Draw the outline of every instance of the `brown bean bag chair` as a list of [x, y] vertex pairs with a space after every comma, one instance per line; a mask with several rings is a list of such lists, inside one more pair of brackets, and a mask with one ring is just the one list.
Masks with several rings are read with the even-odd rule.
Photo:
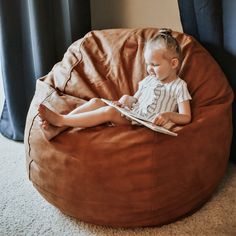
[[84, 38], [77, 41], [70, 46], [62, 61], [56, 64], [50, 73], [37, 81], [36, 91], [28, 114], [25, 133], [25, 143], [29, 178], [42, 196], [66, 214], [77, 218], [83, 221], [101, 225], [128, 227], [159, 225], [171, 222], [198, 209], [201, 205], [209, 199], [224, 174], [228, 160], [232, 133], [231, 114], [231, 105], [233, 98], [233, 93], [223, 73], [214, 60], [203, 47], [190, 36], [178, 32], [173, 33], [183, 48], [183, 64], [179, 75], [187, 82], [192, 98], [192, 122], [185, 126], [174, 127], [179, 136], [175, 137], [155, 132], [145, 127], [129, 126], [111, 127], [106, 124], [81, 130], [74, 128], [70, 128], [58, 133], [56, 129], [51, 131], [51, 135], [55, 136], [51, 141], [47, 140], [41, 132], [37, 110], [39, 104], [43, 103], [61, 113], [67, 113], [84, 102], [94, 97], [98, 97], [115, 100], [124, 94], [134, 94], [137, 89], [138, 82], [145, 77], [146, 71], [143, 56], [144, 42], [157, 34], [158, 29], [116, 29], [89, 32]]

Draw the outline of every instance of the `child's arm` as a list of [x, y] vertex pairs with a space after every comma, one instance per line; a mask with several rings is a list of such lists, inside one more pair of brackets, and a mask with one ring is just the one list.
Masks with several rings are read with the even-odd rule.
[[132, 96], [128, 95], [123, 95], [118, 101], [114, 102], [117, 106], [124, 107], [128, 107], [130, 109], [132, 108], [133, 104], [137, 103], [139, 98], [141, 94], [141, 89], [137, 89], [139, 90]]
[[169, 112], [159, 113], [157, 117], [155, 118], [154, 123], [157, 125], [163, 126], [169, 122], [172, 122], [176, 124], [183, 125], [189, 123], [191, 120], [191, 113], [190, 104], [189, 100], [185, 101], [184, 101], [178, 104], [178, 108], [179, 112]]

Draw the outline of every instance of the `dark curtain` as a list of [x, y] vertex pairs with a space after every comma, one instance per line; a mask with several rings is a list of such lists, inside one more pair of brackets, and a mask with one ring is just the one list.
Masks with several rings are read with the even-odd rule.
[[81, 37], [90, 30], [90, 1], [86, 0], [0, 0], [0, 58], [5, 96], [5, 101], [0, 123], [0, 132], [5, 136], [11, 139], [20, 141], [23, 140], [25, 123], [27, 113], [35, 88], [36, 79], [48, 73], [56, 62], [60, 61], [69, 45]]
[[[178, 0], [179, 7], [182, 26], [184, 32], [193, 36], [202, 43], [205, 48], [210, 52], [222, 68], [228, 79], [235, 93], [236, 90], [236, 0]], [[236, 106], [234, 101], [233, 108], [233, 118], [234, 132], [231, 150], [231, 160], [236, 161], [236, 136], [235, 132], [236, 122]]]

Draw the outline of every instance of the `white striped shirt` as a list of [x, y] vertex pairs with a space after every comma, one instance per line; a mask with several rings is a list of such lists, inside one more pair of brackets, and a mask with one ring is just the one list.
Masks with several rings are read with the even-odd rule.
[[187, 100], [191, 100], [191, 97], [187, 88], [186, 82], [178, 77], [174, 80], [172, 82], [163, 84], [157, 79], [153, 76], [148, 76], [139, 83], [139, 87], [137, 92], [135, 93], [134, 97], [137, 97], [138, 99], [137, 103], [134, 104], [132, 111], [147, 120], [152, 121], [156, 117], [158, 113], [167, 112], [178, 112], [178, 103], [180, 103]]

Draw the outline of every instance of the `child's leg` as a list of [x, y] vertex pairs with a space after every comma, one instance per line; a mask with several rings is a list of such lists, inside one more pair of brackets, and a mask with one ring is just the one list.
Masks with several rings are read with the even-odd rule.
[[[82, 105], [76, 108], [69, 113], [67, 114], [76, 114], [89, 111], [96, 109], [103, 106], [107, 106], [106, 105], [101, 99], [97, 98], [93, 98], [91, 99], [87, 102], [86, 102]], [[45, 119], [42, 123], [42, 127], [45, 129], [46, 129], [52, 128], [51, 129], [54, 127], [50, 127], [50, 125]]]
[[75, 114], [89, 111], [94, 110], [100, 107], [105, 106], [107, 105], [100, 99], [98, 98], [93, 98], [91, 99], [87, 102], [86, 102], [82, 105], [76, 108], [69, 113], [71, 116], [71, 114]]
[[[52, 125], [47, 121], [46, 120], [42, 120], [41, 125], [43, 133], [46, 138], [46, 139], [50, 140], [60, 133], [68, 128], [68, 126], [62, 126], [60, 127]], [[70, 112], [69, 114], [75, 114], [88, 111], [93, 110], [106, 105], [106, 104], [101, 101], [101, 99], [97, 98], [92, 98], [92, 99], [80, 106]]]
[[115, 108], [108, 106], [104, 106], [94, 110], [89, 111], [76, 114], [61, 115], [52, 111], [45, 106], [44, 105], [40, 105], [39, 110], [39, 114], [42, 119], [55, 126], [59, 126], [59, 127], [63, 126], [76, 127], [91, 127], [111, 121], [118, 125], [129, 124], [131, 123], [123, 117], [121, 117], [120, 112], [118, 112]]

